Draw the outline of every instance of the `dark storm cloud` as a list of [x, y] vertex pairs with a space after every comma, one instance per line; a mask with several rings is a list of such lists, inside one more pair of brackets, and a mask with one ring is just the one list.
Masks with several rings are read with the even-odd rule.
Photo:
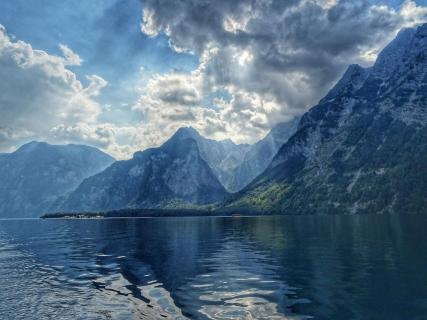
[[10, 34], [0, 25], [0, 150], [8, 150], [31, 138], [58, 142], [88, 143], [102, 147], [119, 158], [125, 158], [134, 151], [159, 144], [180, 127], [190, 125], [211, 138], [218, 139], [232, 138], [235, 142], [256, 142], [276, 123], [289, 120], [309, 107], [321, 98], [351, 63], [372, 63], [378, 50], [390, 40], [401, 27], [415, 25], [426, 18], [427, 9], [407, 0], [398, 9], [365, 1], [331, 0], [147, 0], [142, 2], [142, 13], [139, 0], [104, 0], [76, 2], [41, 0], [39, 6], [29, 6], [26, 0], [11, 0], [0, 3], [0, 17], [11, 29]]
[[[305, 108], [324, 95], [348, 64], [356, 62], [367, 62], [364, 56], [365, 50], [376, 49], [390, 39], [396, 30], [405, 24], [404, 17], [397, 11], [388, 7], [373, 5], [367, 1], [290, 1], [239, 0], [199, 1], [148, 0], [143, 4], [145, 12], [144, 16], [143, 31], [151, 36], [163, 31], [170, 39], [171, 45], [177, 49], [191, 51], [201, 55], [212, 45], [220, 50], [209, 62], [205, 70], [209, 87], [213, 85], [235, 85], [247, 91], [273, 95], [277, 100], [290, 108]], [[251, 54], [251, 63], [243, 70], [235, 71], [236, 55], [245, 50]], [[408, 1], [403, 5], [412, 3]]]

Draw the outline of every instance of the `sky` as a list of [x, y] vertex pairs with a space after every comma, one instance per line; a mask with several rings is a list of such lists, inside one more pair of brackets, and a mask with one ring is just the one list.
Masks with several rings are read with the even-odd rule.
[[231, 139], [237, 143], [253, 143], [260, 139], [277, 123], [288, 121], [305, 112], [322, 98], [351, 64], [372, 65], [379, 51], [403, 28], [416, 26], [427, 21], [427, 0], [358, 1], [342, 0], [181, 0], [100, 0], [82, 1], [60, 0], [1, 0], [0, 5], [0, 145], [0, 152], [11, 152], [24, 143], [35, 140], [59, 144], [74, 143], [96, 146], [119, 159], [130, 158], [134, 152], [161, 144], [181, 126], [194, 126], [202, 135], [215, 139]]

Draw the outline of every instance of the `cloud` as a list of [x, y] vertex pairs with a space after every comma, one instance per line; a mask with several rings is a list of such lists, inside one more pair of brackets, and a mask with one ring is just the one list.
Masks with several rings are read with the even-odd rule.
[[[143, 89], [144, 93], [138, 102], [132, 109], [143, 114], [139, 129], [140, 134], [146, 137], [147, 146], [160, 144], [180, 127], [187, 126], [192, 126], [206, 136], [216, 139], [225, 139], [231, 136], [236, 143], [252, 141], [254, 137], [260, 137], [269, 127], [269, 122], [290, 120], [292, 116], [278, 114], [281, 112], [274, 98], [265, 97], [262, 101], [259, 95], [231, 86], [227, 86], [227, 92], [231, 94], [229, 100], [215, 94], [209, 103], [204, 96], [209, 94], [204, 87], [205, 74], [202, 63], [200, 68], [189, 74], [175, 73], [156, 75], [150, 79]], [[270, 117], [277, 117], [273, 121]]]
[[[382, 47], [389, 42], [400, 28], [413, 26], [426, 21], [427, 9], [407, 0], [397, 9], [384, 5], [374, 5], [367, 1], [333, 0], [233, 0], [201, 1], [147, 0], [143, 3], [142, 32], [151, 39], [163, 34], [169, 39], [170, 48], [178, 53], [191, 53], [200, 60], [198, 66], [191, 72], [169, 71], [163, 74], [152, 74], [148, 71], [141, 71], [141, 95], [131, 108], [126, 106], [118, 111], [113, 102], [107, 101], [111, 106], [101, 106], [97, 100], [108, 82], [95, 74], [80, 80], [72, 70], [85, 62], [65, 44], [58, 44], [63, 55], [53, 55], [11, 38], [0, 25], [0, 150], [9, 150], [30, 139], [40, 139], [56, 143], [84, 143], [96, 146], [119, 158], [127, 158], [135, 151], [159, 145], [181, 126], [193, 126], [206, 136], [216, 139], [230, 138], [237, 142], [255, 142], [277, 123], [290, 120], [317, 102], [335, 82], [350, 63], [371, 64]], [[122, 50], [110, 45], [110, 55], [114, 54], [115, 62], [123, 58]], [[132, 50], [141, 50], [137, 44], [138, 37], [132, 37]], [[110, 35], [106, 33], [106, 42], [100, 45], [99, 52], [104, 52]], [[130, 64], [122, 73], [128, 72]], [[129, 21], [121, 16], [120, 21]]]
[[[12, 151], [20, 145], [30, 140], [42, 140], [52, 143], [79, 143], [88, 144], [102, 149], [118, 158], [127, 158], [135, 151], [144, 149], [152, 144], [154, 140], [150, 139], [144, 126], [140, 124], [125, 126], [102, 121], [103, 108], [95, 99], [102, 93], [102, 89], [107, 85], [107, 81], [97, 75], [88, 75], [85, 80], [87, 85], [83, 84], [69, 68], [71, 66], [78, 66], [82, 64], [82, 59], [67, 46], [62, 44], [59, 46], [64, 56], [51, 55], [44, 51], [34, 49], [31, 45], [22, 41], [13, 41], [4, 28], [0, 24], [0, 151]], [[187, 103], [191, 98], [191, 91], [180, 98]], [[173, 97], [162, 96], [163, 99], [173, 99]]]
[[180, 127], [192, 125], [201, 130], [211, 117], [216, 118], [216, 112], [202, 106], [201, 83], [196, 71], [190, 74], [175, 73], [156, 75], [150, 79], [143, 89], [144, 93], [133, 108], [134, 111], [141, 112], [143, 117], [140, 127], [147, 140], [147, 144], [157, 145], [164, 141], [165, 138], [169, 136]]
[[85, 123], [77, 123], [72, 125], [67, 125], [61, 124], [50, 129], [49, 132], [51, 139], [65, 143], [78, 143], [91, 145], [99, 148], [105, 151], [119, 159], [125, 159], [135, 152], [146, 148], [145, 139], [140, 135], [143, 131], [138, 128], [138, 126], [121, 126], [111, 123], [93, 123], [89, 124]]
[[81, 58], [68, 47], [67, 45], [63, 44], [59, 44], [59, 47], [63, 54], [65, 59], [64, 61], [64, 65], [73, 65], [80, 66], [82, 63], [83, 62]]
[[94, 99], [107, 84], [101, 77], [94, 75], [87, 77], [89, 83], [86, 87], [77, 79], [75, 74], [67, 68], [71, 66], [78, 66], [83, 62], [78, 55], [65, 45], [59, 45], [64, 56], [51, 55], [44, 51], [33, 49], [31, 45], [22, 41], [13, 41], [8, 35], [5, 28], [0, 24], [0, 149], [7, 150], [26, 140], [34, 138], [50, 140], [49, 132], [51, 128], [60, 125], [69, 125], [79, 123], [94, 123], [101, 112], [101, 107]]
[[[149, 124], [158, 123], [159, 136], [169, 132], [168, 128], [184, 125], [192, 125], [213, 137], [228, 136], [237, 141], [253, 142], [266, 133], [274, 124], [291, 118], [315, 104], [332, 86], [350, 63], [371, 64], [381, 48], [389, 42], [400, 28], [413, 26], [427, 20], [427, 8], [416, 5], [413, 1], [407, 0], [397, 9], [384, 5], [373, 5], [367, 1], [333, 0], [298, 0], [286, 1], [272, 0], [200, 1], [146, 0], [144, 4], [141, 30], [151, 38], [163, 33], [169, 38], [171, 48], [178, 52], [192, 52], [200, 57], [199, 67], [190, 74], [177, 74], [157, 75], [146, 85], [144, 93], [135, 109], [143, 112]], [[230, 99], [222, 99], [220, 92], [226, 92]], [[217, 97], [207, 102], [211, 96]]]
[[402, 19], [402, 27], [412, 27], [422, 23], [426, 22], [427, 18], [427, 7], [423, 6], [417, 6], [417, 4], [413, 1], [406, 0], [403, 5], [402, 5], [399, 13]]

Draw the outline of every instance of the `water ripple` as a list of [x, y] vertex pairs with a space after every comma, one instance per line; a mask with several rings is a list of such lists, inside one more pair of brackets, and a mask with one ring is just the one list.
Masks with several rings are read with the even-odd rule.
[[427, 217], [370, 217], [269, 217], [233, 219], [225, 218], [196, 218], [85, 220], [50, 220], [0, 221], [0, 319], [144, 319], [305, 319], [309, 314], [319, 319], [422, 319], [427, 313], [427, 249]]

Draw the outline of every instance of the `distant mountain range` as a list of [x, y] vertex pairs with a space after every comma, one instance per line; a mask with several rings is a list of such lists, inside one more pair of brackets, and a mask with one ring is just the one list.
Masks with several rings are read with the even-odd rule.
[[244, 186], [265, 169], [277, 151], [281, 143], [296, 126], [295, 121], [288, 124], [282, 124], [274, 128], [269, 135], [253, 146], [234, 144], [231, 140], [217, 141], [204, 138], [193, 128], [189, 127], [180, 129], [166, 142], [160, 148], [152, 148], [136, 153], [132, 159], [124, 161], [118, 161], [104, 171], [86, 179], [77, 189], [56, 204], [56, 211], [101, 211], [125, 208], [192, 208], [214, 203], [220, 203], [227, 199], [229, 194], [228, 190]]
[[43, 213], [62, 195], [73, 190], [86, 178], [101, 171], [114, 162], [114, 158], [94, 148], [81, 145], [68, 145], [64, 146], [52, 145], [42, 142], [31, 142], [21, 147], [13, 153], [0, 155], [0, 217], [37, 217]]
[[328, 95], [302, 117], [297, 131], [280, 149], [266, 170], [224, 206], [229, 209], [235, 208], [295, 214], [322, 213], [339, 213], [426, 212], [427, 204], [427, 23], [417, 29], [405, 29], [382, 51], [372, 68], [363, 68], [357, 65], [352, 65]]
[[382, 51], [371, 68], [351, 65], [340, 80], [322, 100], [300, 118], [275, 126], [266, 137], [254, 145], [236, 144], [229, 140], [217, 141], [204, 138], [193, 128], [181, 128], [162, 146], [138, 152], [130, 160], [118, 161], [94, 148], [74, 145], [56, 146], [38, 142], [28, 143], [11, 154], [0, 154], [0, 217], [35, 217], [46, 211], [94, 211], [133, 208], [207, 208], [225, 211], [255, 211], [286, 214], [341, 213], [424, 212], [427, 205], [427, 23], [417, 29], [405, 29]]
[[248, 184], [257, 176], [265, 170], [279, 149], [289, 138], [296, 130], [300, 117], [295, 117], [292, 121], [281, 123], [272, 128], [270, 132], [262, 139], [253, 145], [243, 144], [236, 144], [229, 140], [218, 141], [204, 138], [192, 127], [182, 128], [178, 131], [180, 139], [192, 139], [196, 142], [200, 152], [200, 156], [205, 160], [212, 169], [217, 179], [221, 182], [228, 192], [235, 192], [240, 190]]
[[236, 192], [242, 189], [266, 169], [282, 145], [296, 132], [300, 117], [295, 117], [292, 121], [284, 123], [280, 123], [271, 129], [268, 135], [250, 147], [248, 151], [244, 154], [242, 159], [238, 166], [234, 167], [229, 174], [230, 180], [224, 185], [232, 192]]
[[196, 140], [192, 136], [192, 129], [181, 128], [177, 131], [174, 136], [160, 147], [148, 149], [144, 151], [135, 153], [132, 159], [124, 161], [118, 161], [105, 170], [83, 181], [79, 187], [67, 197], [63, 204], [59, 206], [59, 210], [72, 211], [93, 211], [126, 208], [163, 208], [188, 206], [192, 204], [201, 205], [224, 200], [228, 193], [216, 177], [213, 171], [202, 157]]

